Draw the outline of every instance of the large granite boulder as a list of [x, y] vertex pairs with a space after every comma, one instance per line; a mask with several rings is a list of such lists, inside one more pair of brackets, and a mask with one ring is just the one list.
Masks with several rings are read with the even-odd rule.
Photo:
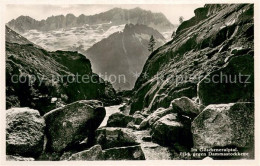
[[207, 76], [199, 83], [198, 88], [198, 94], [200, 101], [203, 105], [216, 104], [224, 103], [241, 102], [250, 102], [254, 101], [254, 58], [250, 55], [246, 54], [231, 58], [227, 65], [220, 69], [212, 73]]
[[106, 112], [104, 107], [102, 103], [96, 100], [82, 100], [65, 106], [54, 110], [44, 115], [46, 122], [47, 126], [46, 130], [47, 140], [48, 138], [47, 147], [49, 150], [58, 152], [70, 147], [77, 143], [81, 141], [92, 134], [99, 126], [103, 120], [105, 116]]
[[107, 122], [107, 127], [126, 127], [129, 122], [133, 120], [133, 117], [128, 115], [126, 115], [120, 112], [119, 112], [112, 114], [109, 118]]
[[190, 131], [190, 125], [186, 122], [189, 121], [188, 117], [185, 121], [184, 119], [179, 119], [182, 117], [178, 117], [177, 113], [171, 113], [173, 114], [168, 114], [164, 116], [155, 122], [151, 127], [151, 131], [150, 133], [153, 141], [154, 141], [161, 145], [173, 146], [174, 144], [179, 143], [186, 146], [187, 147], [191, 147], [192, 145], [192, 135]]
[[28, 108], [13, 108], [6, 111], [6, 150], [7, 154], [14, 155], [28, 156], [31, 157], [38, 156], [42, 152], [44, 143], [44, 134], [45, 122], [38, 111]]
[[145, 157], [140, 145], [135, 145], [137, 146], [118, 147], [108, 149], [104, 150], [103, 151], [103, 155], [105, 160], [145, 160]]
[[252, 146], [254, 142], [254, 103], [230, 103], [228, 104], [210, 105], [205, 108], [202, 113], [197, 116], [192, 123], [192, 129], [194, 145], [195, 148], [201, 148], [199, 147], [208, 148], [221, 147], [230, 146], [234, 146], [242, 148], [248, 148]]
[[115, 147], [119, 147], [136, 145], [138, 144], [136, 141], [136, 136], [133, 134], [131, 129], [123, 128], [105, 127], [101, 128], [96, 131], [96, 144], [100, 144], [102, 147], [102, 149], [106, 149]]

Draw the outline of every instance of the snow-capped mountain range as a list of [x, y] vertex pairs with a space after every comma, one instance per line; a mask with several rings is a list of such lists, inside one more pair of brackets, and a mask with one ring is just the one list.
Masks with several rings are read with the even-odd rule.
[[49, 51], [63, 50], [70, 51], [78, 51], [82, 53], [96, 43], [116, 32], [119, 32], [123, 30], [126, 24], [142, 24], [153, 28], [160, 32], [168, 42], [172, 33], [177, 27], [170, 23], [165, 16], [161, 13], [153, 13], [150, 11], [144, 10], [140, 8], [128, 9], [115, 8], [108, 11], [94, 15], [89, 16], [83, 15], [83, 14], [77, 17], [72, 14], [53, 16], [49, 17], [45, 20], [38, 21], [28, 16], [21, 16], [16, 19], [14, 19], [7, 23], [10, 28], [21, 34], [29, 40]]

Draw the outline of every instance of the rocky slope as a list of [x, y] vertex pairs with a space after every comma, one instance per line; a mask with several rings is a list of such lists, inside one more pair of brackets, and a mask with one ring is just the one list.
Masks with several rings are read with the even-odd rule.
[[[212, 159], [254, 159], [254, 59], [254, 13], [252, 4], [234, 4], [232, 5], [206, 5], [202, 8], [196, 9], [194, 17], [180, 25], [173, 40], [160, 47], [150, 55], [145, 65], [141, 74], [136, 83], [129, 102], [130, 108], [130, 115], [125, 115], [129, 119], [133, 119], [125, 125], [135, 130], [148, 131], [150, 138], [143, 138], [143, 139], [152, 141], [172, 149], [173, 159], [202, 159], [208, 156]], [[110, 115], [110, 125], [120, 126], [120, 119], [127, 119], [118, 114]], [[198, 155], [195, 150], [202, 149], [203, 155]], [[128, 108], [127, 106], [121, 109], [124, 111]], [[225, 151], [228, 148], [230, 152]], [[190, 151], [192, 147], [194, 151]]]
[[[120, 75], [125, 75], [126, 81], [122, 80], [118, 80], [112, 85], [117, 89], [126, 89], [128, 90], [133, 88], [138, 75], [139, 75], [149, 54], [148, 48], [148, 44], [151, 36], [153, 35], [156, 43], [155, 48], [157, 48], [165, 43], [165, 39], [158, 31], [144, 25], [138, 24], [135, 25], [131, 24], [126, 24], [124, 31], [115, 33], [95, 44], [87, 50], [85, 54], [90, 61], [93, 67], [93, 71], [96, 73], [101, 73], [103, 76], [103, 79], [105, 74], [107, 78], [111, 75], [119, 76]], [[137, 73], [137, 76], [134, 74]]]
[[[149, 112], [152, 112], [158, 108], [163, 107], [167, 108], [173, 99], [185, 96], [192, 98], [198, 96], [201, 103], [207, 105], [211, 104], [226, 103], [241, 101], [254, 101], [253, 92], [254, 79], [253, 70], [253, 64], [254, 46], [253, 42], [254, 36], [253, 9], [253, 5], [239, 4], [241, 5], [207, 5], [203, 8], [195, 10], [195, 17], [181, 24], [174, 39], [163, 46], [154, 51], [149, 57], [140, 76], [135, 85], [134, 94], [131, 100], [131, 114], [138, 110], [144, 110], [146, 107]], [[205, 83], [205, 79], [210, 79], [215, 73], [229, 76], [232, 80], [240, 74], [245, 76], [241, 79], [245, 81], [241, 83]], [[248, 80], [249, 84], [245, 83], [246, 78], [245, 74], [250, 76]]]
[[34, 47], [38, 47], [41, 48], [37, 45], [36, 45], [30, 41], [14, 31], [8, 27], [6, 25], [5, 29], [6, 27], [6, 42], [12, 43], [16, 43], [22, 45], [26, 44], [36, 46]]
[[[6, 88], [7, 100], [6, 104], [7, 108], [15, 106], [28, 107], [38, 109], [42, 114], [51, 109], [60, 106], [64, 104], [83, 99], [99, 99], [108, 104], [111, 101], [116, 101], [115, 91], [110, 83], [106, 82], [97, 75], [92, 72], [90, 61], [82, 55], [75, 52], [65, 52], [61, 51], [53, 52], [48, 52], [40, 48], [18, 34], [7, 28], [6, 31]], [[83, 84], [83, 75], [89, 76], [87, 82]], [[78, 74], [78, 82], [72, 79], [73, 75], [75, 80]], [[69, 81], [68, 76], [71, 76]]]

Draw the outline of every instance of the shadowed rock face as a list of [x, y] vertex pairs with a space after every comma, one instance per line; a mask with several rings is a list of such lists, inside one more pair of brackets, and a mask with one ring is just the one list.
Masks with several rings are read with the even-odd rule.
[[[62, 51], [48, 52], [38, 47], [7, 27], [6, 32], [6, 88], [7, 100], [6, 105], [8, 109], [15, 106], [35, 108], [35, 109], [39, 110], [42, 115], [50, 110], [63, 105], [64, 104], [73, 102], [78, 100], [89, 99], [101, 99], [105, 104], [109, 104], [112, 101], [117, 101], [115, 94], [116, 93], [111, 84], [102, 80], [99, 76], [92, 72], [90, 61], [84, 56], [75, 52]], [[77, 75], [81, 75], [78, 82], [75, 81], [71, 83], [68, 82], [67, 76]], [[89, 79], [86, 83], [81, 82], [84, 74], [93, 80]], [[57, 102], [52, 104], [51, 100], [53, 98], [57, 98]], [[65, 77], [62, 83], [61, 78]], [[22, 77], [22, 81], [17, 80]]]
[[38, 21], [28, 16], [21, 16], [8, 22], [8, 26], [17, 31], [22, 33], [28, 30], [34, 29], [43, 31], [56, 30], [54, 29], [67, 28], [81, 26], [85, 24], [94, 25], [96, 24], [109, 23], [107, 26], [107, 29], [114, 25], [119, 25], [128, 23], [139, 24], [143, 24], [154, 28], [160, 31], [168, 31], [173, 29], [173, 26], [162, 13], [152, 13], [151, 11], [147, 11], [140, 8], [135, 8], [130, 10], [118, 8], [114, 8], [106, 12], [94, 15], [88, 16], [83, 15], [83, 14], [78, 17], [74, 16], [73, 14], [61, 15], [49, 17], [46, 20]]
[[[254, 56], [254, 39], [253, 4], [236, 4], [234, 5], [226, 5], [222, 6], [214, 5], [207, 5], [202, 9], [196, 10], [196, 16], [199, 21], [179, 30], [173, 40], [167, 43], [153, 52], [149, 57], [140, 76], [135, 84], [134, 93], [131, 99], [131, 113], [148, 108], [151, 112], [155, 110], [159, 107], [163, 107], [167, 108], [172, 100], [184, 96], [192, 98], [197, 96], [197, 84], [206, 76], [213, 72], [224, 68], [232, 59], [231, 57], [248, 56], [248, 58]], [[233, 98], [227, 102], [248, 101], [253, 101], [254, 99], [252, 95], [253, 91], [252, 83], [244, 89], [247, 94], [240, 95], [238, 98]], [[236, 69], [243, 68], [245, 72], [251, 70], [254, 62], [250, 60], [250, 68], [245, 60], [237, 64]], [[214, 89], [219, 90], [215, 87], [209, 90], [214, 94]], [[244, 95], [248, 96], [246, 100], [242, 100]], [[226, 93], [224, 90], [218, 93]], [[186, 22], [193, 22], [192, 19]], [[211, 102], [206, 103], [211, 105]], [[199, 13], [203, 14], [201, 17]]]
[[[223, 103], [230, 103], [236, 101], [251, 101], [254, 97], [254, 61], [253, 56], [247, 54], [231, 58], [227, 65], [220, 69], [210, 74], [201, 81], [198, 85], [198, 94], [200, 101], [203, 105]], [[213, 80], [217, 77], [219, 77], [216, 82], [210, 81], [207, 80]]]

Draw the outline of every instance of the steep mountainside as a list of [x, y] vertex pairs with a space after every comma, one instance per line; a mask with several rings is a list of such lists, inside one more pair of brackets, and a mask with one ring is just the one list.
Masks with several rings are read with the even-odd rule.
[[16, 43], [21, 45], [24, 44], [32, 45], [36, 47], [41, 48], [37, 45], [36, 45], [27, 39], [22, 36], [11, 29], [9, 27], [5, 26], [6, 30], [6, 42], [12, 43]]
[[[29, 107], [37, 109], [42, 113], [46, 112], [58, 106], [75, 101], [85, 99], [100, 99], [106, 103], [116, 101], [115, 91], [109, 83], [104, 81], [92, 72], [90, 61], [82, 55], [75, 52], [65, 52], [61, 51], [53, 52], [48, 52], [43, 49], [39, 48], [20, 35], [7, 28], [6, 31], [6, 90], [7, 100], [6, 104], [7, 108], [15, 106], [25, 107]], [[86, 83], [82, 82], [83, 75], [89, 78]], [[79, 81], [72, 80], [72, 76], [79, 80]]]
[[62, 28], [68, 28], [81, 26], [85, 24], [92, 25], [107, 23], [112, 23], [106, 27], [108, 28], [114, 25], [119, 25], [128, 23], [139, 24], [143, 24], [154, 28], [160, 31], [167, 31], [172, 30], [173, 26], [162, 13], [152, 13], [151, 11], [147, 11], [140, 8], [128, 9], [115, 8], [108, 11], [101, 13], [93, 15], [87, 16], [83, 14], [77, 17], [72, 14], [68, 14], [65, 16], [62, 15], [49, 17], [45, 20], [38, 21], [28, 16], [21, 16], [14, 20], [11, 20], [8, 24], [9, 27], [19, 32], [23, 33], [29, 30], [34, 29], [44, 31], [56, 30]]
[[111, 75], [119, 76], [120, 75], [125, 75], [126, 81], [122, 80], [118, 80], [112, 85], [117, 89], [132, 89], [137, 78], [140, 73], [147, 58], [149, 54], [148, 45], [151, 35], [153, 35], [156, 42], [155, 49], [165, 43], [165, 39], [158, 31], [144, 25], [138, 24], [135, 25], [131, 24], [127, 24], [122, 32], [118, 32], [111, 35], [107, 38], [95, 44], [87, 50], [86, 55], [90, 60], [93, 66], [93, 71], [97, 73], [101, 73], [103, 75], [107, 75], [108, 78]]
[[[168, 108], [173, 99], [185, 96], [190, 98], [197, 97], [200, 103], [206, 106], [210, 104], [227, 103], [246, 101], [254, 101], [254, 62], [253, 58], [254, 52], [254, 38], [253, 5], [247, 4], [238, 4], [234, 5], [205, 5], [205, 7], [195, 10], [195, 17], [181, 24], [174, 39], [156, 50], [150, 55], [139, 78], [136, 83], [131, 100], [131, 114], [138, 110], [152, 112], [160, 107]], [[226, 83], [220, 82], [214, 82], [214, 75], [225, 80], [231, 77], [232, 81]], [[243, 75], [241, 80], [245, 82], [233, 82], [239, 75]], [[207, 84], [207, 78], [209, 81]]]

